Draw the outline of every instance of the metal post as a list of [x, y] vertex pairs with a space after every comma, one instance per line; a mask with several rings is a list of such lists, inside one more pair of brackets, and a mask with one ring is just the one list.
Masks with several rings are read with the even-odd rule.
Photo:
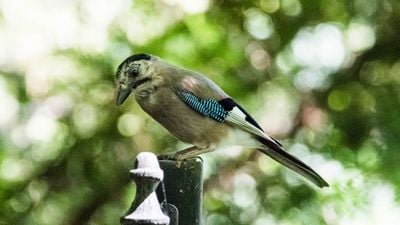
[[160, 181], [163, 181], [163, 171], [160, 169], [157, 158], [153, 153], [143, 152], [137, 156], [136, 169], [130, 170], [131, 178], [135, 183], [137, 192], [134, 200], [126, 216], [122, 217], [120, 221], [122, 225], [168, 225], [170, 221], [169, 217], [162, 213], [155, 191]]
[[177, 161], [171, 160], [161, 160], [159, 161], [161, 169], [164, 171], [164, 182], [158, 187], [157, 192], [159, 199], [166, 197], [166, 202], [177, 207], [179, 214], [178, 225], [201, 225], [201, 220], [202, 202], [203, 182], [202, 178], [203, 172], [203, 163], [200, 157], [192, 160], [187, 160], [177, 163]]
[[[160, 166], [154, 153], [143, 152], [137, 156], [136, 169], [130, 171], [132, 180], [134, 180], [137, 188], [135, 199], [127, 214], [121, 218], [121, 225], [201, 225], [202, 200], [203, 182], [202, 178], [203, 168], [202, 160], [198, 158], [191, 160], [186, 160], [178, 162], [174, 160], [159, 160]], [[160, 181], [162, 181], [164, 176], [164, 181], [159, 185]], [[154, 193], [157, 187], [157, 195]]]

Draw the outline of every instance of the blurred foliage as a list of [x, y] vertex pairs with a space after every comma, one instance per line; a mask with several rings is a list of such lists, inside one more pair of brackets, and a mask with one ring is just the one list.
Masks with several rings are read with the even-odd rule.
[[175, 64], [203, 72], [220, 85], [258, 119], [267, 132], [283, 141], [288, 150], [308, 163], [325, 177], [332, 186], [321, 190], [264, 156], [250, 150], [224, 149], [205, 155], [204, 221], [208, 224], [397, 224], [400, 219], [400, 38], [400, 2], [396, 0], [311, 1], [307, 0], [207, 1], [164, 0], [160, 1], [129, 0], [103, 1], [88, 0], [63, 2], [31, 0], [27, 1], [0, 1], [0, 224], [50, 224], [117, 224], [133, 197], [133, 185], [129, 183], [128, 173], [138, 152], [148, 150], [155, 152], [180, 149], [184, 146], [141, 111], [132, 98], [120, 108], [115, 106], [114, 73], [119, 63], [130, 54], [144, 52], [157, 55]]

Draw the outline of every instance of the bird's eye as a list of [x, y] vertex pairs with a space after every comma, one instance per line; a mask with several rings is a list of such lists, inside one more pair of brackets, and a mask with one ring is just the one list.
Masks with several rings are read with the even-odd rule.
[[131, 67], [131, 68], [128, 72], [129, 75], [135, 77], [139, 75], [139, 70], [140, 64], [133, 64]]

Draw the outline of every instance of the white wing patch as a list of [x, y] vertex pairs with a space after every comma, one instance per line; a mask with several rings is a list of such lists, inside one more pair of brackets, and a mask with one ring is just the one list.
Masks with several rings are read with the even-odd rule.
[[246, 120], [247, 115], [241, 110], [236, 106], [230, 111], [229, 111], [225, 119], [225, 121], [232, 124], [257, 136], [259, 136], [269, 140], [275, 143], [275, 141], [267, 135], [261, 130], [247, 121]]

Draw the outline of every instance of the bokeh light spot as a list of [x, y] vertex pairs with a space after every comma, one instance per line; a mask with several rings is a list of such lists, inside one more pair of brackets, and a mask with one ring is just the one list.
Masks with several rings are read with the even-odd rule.
[[260, 5], [263, 10], [268, 13], [273, 13], [280, 9], [280, 1], [278, 0], [260, 0]]
[[351, 22], [345, 33], [346, 41], [349, 48], [354, 52], [360, 52], [372, 47], [375, 43], [375, 34], [373, 28], [363, 23], [357, 22]]
[[0, 79], [0, 130], [12, 124], [12, 123], [15, 119], [16, 118], [19, 107], [18, 103], [13, 96], [8, 93], [6, 88], [6, 84], [4, 80]]
[[274, 25], [270, 17], [261, 11], [256, 9], [249, 9], [245, 11], [246, 21], [245, 19], [244, 25], [246, 29], [254, 38], [262, 40], [269, 38], [273, 33], [274, 29]]
[[129, 136], [127, 137], [133, 136], [139, 132], [143, 125], [143, 122], [141, 118], [136, 115], [132, 114], [123, 114], [123, 115], [119, 117], [117, 126], [120, 133], [125, 136]]
[[27, 161], [28, 160], [13, 158], [10, 157], [1, 162], [0, 167], [0, 176], [1, 178], [6, 180], [15, 182], [16, 181], [21, 181], [25, 180], [30, 173], [29, 174], [30, 165], [32, 164]]
[[171, 5], [180, 7], [183, 11], [189, 14], [195, 14], [204, 12], [208, 9], [209, 5], [209, 0], [198, 0], [194, 1], [178, 0], [162, 0], [166, 3]]
[[376, 149], [370, 144], [366, 143], [357, 153], [357, 160], [360, 166], [370, 169], [372, 169], [376, 168], [378, 161], [378, 153]]
[[76, 128], [77, 132], [83, 136], [90, 136], [96, 127], [101, 121], [98, 120], [99, 116], [98, 112], [96, 111], [96, 107], [93, 106], [89, 104], [85, 103], [86, 104], [80, 104], [75, 107], [72, 114], [73, 121], [74, 125]]
[[328, 97], [328, 103], [331, 109], [338, 111], [342, 111], [348, 108], [350, 104], [351, 100], [351, 97], [346, 91], [342, 90], [335, 90], [331, 92]]
[[253, 204], [257, 196], [257, 191], [256, 193], [255, 188], [256, 182], [253, 177], [245, 173], [239, 172], [238, 171], [235, 175], [234, 184], [235, 182], [235, 187], [233, 195], [233, 199], [234, 203], [240, 207], [244, 208], [248, 207], [252, 204]]
[[328, 87], [328, 74], [323, 72], [324, 71], [314, 69], [312, 68], [308, 68], [300, 70], [297, 74], [294, 80], [294, 81], [296, 88], [300, 91], [304, 92], [308, 92], [314, 90], [321, 90]]
[[55, 133], [57, 127], [54, 118], [51, 117], [45, 114], [39, 112], [35, 114], [34, 114], [27, 123], [25, 133], [26, 131], [26, 136], [30, 139], [34, 141], [46, 141], [50, 139]]
[[343, 36], [341, 30], [337, 26], [330, 24], [321, 24], [313, 29], [308, 28], [300, 30], [294, 39], [291, 44], [294, 57], [297, 63], [303, 66], [311, 67], [319, 69], [323, 69], [327, 72], [333, 72], [339, 69], [345, 62], [347, 54], [343, 40]]
[[281, 7], [284, 13], [289, 16], [295, 16], [299, 15], [302, 11], [302, 6], [300, 2], [301, 1], [295, 0], [282, 0], [281, 5]]
[[268, 53], [261, 45], [256, 42], [253, 42], [247, 45], [245, 52], [246, 50], [246, 55], [249, 57], [251, 64], [255, 69], [259, 70], [263, 70], [267, 69], [270, 65], [271, 61], [270, 57]]

